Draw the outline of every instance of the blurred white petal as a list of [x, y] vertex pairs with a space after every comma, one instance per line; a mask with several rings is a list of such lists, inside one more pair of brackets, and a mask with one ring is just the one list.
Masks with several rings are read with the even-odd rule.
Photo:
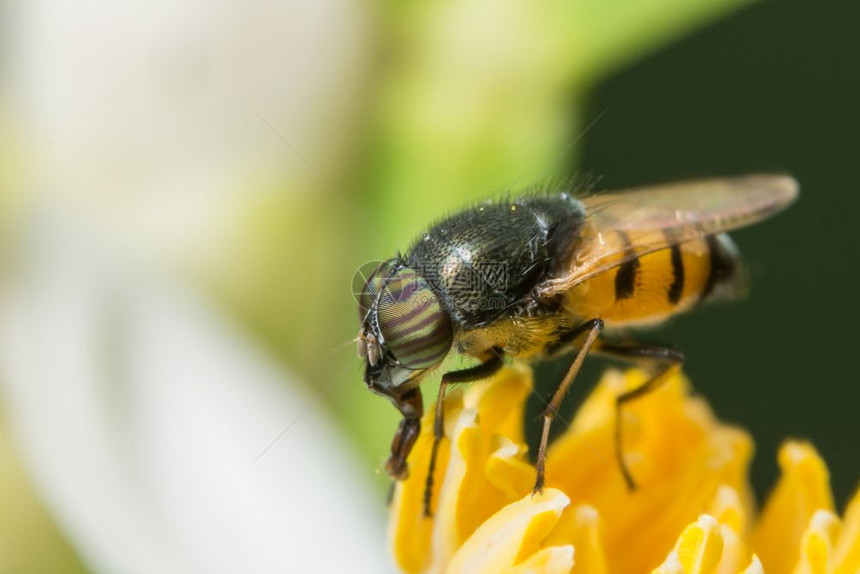
[[283, 159], [283, 151], [257, 130], [259, 120], [248, 110], [255, 107], [275, 125], [300, 138], [294, 144], [301, 147], [336, 144], [331, 133], [320, 129], [320, 121], [336, 121], [351, 106], [349, 95], [364, 69], [359, 65], [366, 51], [366, 26], [361, 4], [340, 0], [303, 0], [212, 3], [201, 0], [122, 2], [107, 0], [77, 0], [59, 3], [48, 0], [32, 0], [9, 5], [10, 35], [4, 42], [15, 55], [8, 73], [16, 115], [26, 120], [40, 152], [56, 160], [48, 164], [76, 182], [125, 183], [180, 166], [192, 167], [201, 163], [208, 169], [231, 168], [248, 161]]
[[[335, 435], [323, 409], [289, 376], [276, 368], [202, 304], [172, 286], [127, 268], [104, 237], [73, 228], [65, 217], [43, 217], [29, 228], [14, 283], [6, 286], [0, 310], [0, 374], [9, 421], [34, 480], [49, 507], [95, 571], [115, 573], [185, 573], [387, 571], [390, 567], [384, 553], [383, 506], [343, 443]], [[248, 468], [255, 456], [310, 404], [310, 410], [255, 464]]]
[[40, 193], [89, 218], [90, 224], [105, 227], [140, 257], [182, 265], [201, 254], [216, 258], [220, 244], [209, 240], [229, 233], [242, 206], [253, 202], [261, 187], [289, 194], [321, 190], [316, 176], [267, 128], [260, 115], [321, 173], [330, 176], [342, 167], [342, 156], [354, 143], [351, 128], [360, 121], [370, 48], [366, 6], [346, 0], [304, 0], [233, 2], [178, 1], [116, 2], [109, 0], [30, 0], [3, 7], [9, 34], [0, 38], [0, 51], [14, 54], [4, 75], [1, 96], [15, 120], [15, 140], [28, 168], [29, 193]]

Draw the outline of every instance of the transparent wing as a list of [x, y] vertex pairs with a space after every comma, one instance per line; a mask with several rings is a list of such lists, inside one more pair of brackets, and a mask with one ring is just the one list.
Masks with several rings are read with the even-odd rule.
[[586, 210], [586, 221], [575, 245], [571, 246], [569, 261], [561, 271], [538, 287], [539, 296], [549, 296], [563, 292], [588, 279], [633, 259], [674, 245], [752, 224], [781, 211], [795, 200], [798, 194], [797, 182], [790, 177], [779, 175], [750, 175], [744, 176], [675, 183], [600, 194], [582, 200]]

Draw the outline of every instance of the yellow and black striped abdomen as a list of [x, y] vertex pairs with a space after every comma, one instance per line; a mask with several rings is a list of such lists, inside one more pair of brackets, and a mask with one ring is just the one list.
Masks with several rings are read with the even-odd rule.
[[[695, 240], [631, 259], [623, 264], [576, 286], [567, 293], [565, 307], [568, 312], [581, 319], [602, 318], [609, 327], [655, 323], [688, 309], [697, 302], [710, 299], [717, 295], [735, 291], [740, 277], [740, 267], [737, 251], [727, 235], [723, 234]], [[622, 232], [617, 232], [623, 241], [627, 241]]]

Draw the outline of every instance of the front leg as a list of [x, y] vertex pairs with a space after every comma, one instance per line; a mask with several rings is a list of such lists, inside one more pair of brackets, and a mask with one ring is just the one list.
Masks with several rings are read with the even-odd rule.
[[444, 397], [448, 385], [482, 380], [495, 374], [503, 365], [503, 353], [501, 349], [494, 348], [490, 350], [482, 363], [472, 367], [456, 371], [452, 371], [444, 374], [441, 381], [435, 409], [434, 428], [434, 439], [424, 493], [424, 516], [431, 517], [431, 507], [433, 480], [439, 447], [444, 434]]
[[389, 397], [401, 413], [403, 417], [392, 441], [390, 457], [385, 465], [386, 469], [390, 476], [396, 480], [405, 480], [408, 476], [408, 466], [406, 460], [420, 432], [421, 424], [421, 418], [423, 414], [423, 401], [421, 393], [417, 387], [397, 397]]

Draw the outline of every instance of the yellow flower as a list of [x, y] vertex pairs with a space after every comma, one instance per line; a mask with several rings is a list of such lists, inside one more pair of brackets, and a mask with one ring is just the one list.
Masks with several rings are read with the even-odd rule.
[[445, 433], [434, 478], [433, 518], [423, 516], [424, 487], [432, 440], [432, 407], [423, 421], [423, 430], [410, 458], [411, 477], [397, 486], [392, 503], [389, 539], [396, 563], [405, 572], [488, 573], [733, 573], [855, 573], [860, 571], [860, 492], [854, 496], [841, 521], [834, 512], [827, 468], [812, 446], [801, 442], [786, 442], [779, 454], [782, 476], [762, 511], [756, 515], [747, 473], [754, 446], [747, 432], [718, 422], [704, 400], [689, 394], [689, 383], [679, 374], [649, 396], [631, 404], [624, 417], [625, 456], [639, 489], [629, 493], [613, 457], [614, 397], [644, 380], [642, 371], [608, 372], [567, 429], [550, 448], [547, 464], [547, 489], [540, 495], [531, 495], [536, 470], [527, 460], [522, 427], [524, 402], [531, 391], [531, 374], [525, 367], [506, 368], [492, 380], [450, 393], [445, 406]]

